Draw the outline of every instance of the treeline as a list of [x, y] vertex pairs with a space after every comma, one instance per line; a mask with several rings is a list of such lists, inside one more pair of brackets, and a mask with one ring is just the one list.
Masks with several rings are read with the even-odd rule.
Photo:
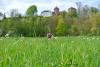
[[68, 12], [64, 11], [62, 11], [60, 15], [47, 17], [40, 16], [34, 15], [36, 16], [22, 16], [17, 14], [17, 16], [12, 16], [14, 17], [6, 18], [4, 15], [4, 19], [0, 21], [0, 36], [5, 36], [6, 34], [10, 34], [10, 36], [21, 36], [32, 37], [32, 36], [36, 37], [43, 36], [47, 36], [45, 35], [49, 32], [51, 32], [56, 36], [72, 36], [85, 35], [89, 36], [96, 35], [100, 35], [100, 13], [99, 9], [93, 8], [92, 7], [90, 11], [90, 9], [85, 9], [81, 11], [83, 11], [81, 14], [77, 11], [79, 10], [72, 7], [70, 8], [69, 8]]
[[8, 32], [10, 35], [11, 36], [21, 36], [19, 35], [23, 34], [23, 36], [47, 36], [45, 35], [49, 32], [51, 32], [55, 35], [61, 36], [76, 35], [100, 35], [100, 13], [95, 13], [97, 14], [92, 14], [90, 17], [86, 18], [79, 18], [75, 17], [73, 18], [67, 15], [63, 16], [62, 15], [49, 17], [36, 16], [34, 17], [24, 17], [8, 18], [1, 21], [0, 22], [0, 35], [3, 36], [7, 34]]

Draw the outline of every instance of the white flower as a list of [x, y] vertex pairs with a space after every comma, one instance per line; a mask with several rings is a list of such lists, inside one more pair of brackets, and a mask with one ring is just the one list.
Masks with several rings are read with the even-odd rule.
[[87, 39], [85, 38], [83, 37], [83, 39]]
[[0, 40], [4, 40], [2, 39], [0, 39]]
[[70, 41], [73, 43], [74, 43], [74, 41]]
[[92, 40], [96, 39], [94, 38], [93, 36]]
[[99, 38], [96, 39], [99, 40]]
[[63, 65], [63, 62], [61, 62], [61, 65]]
[[89, 40], [89, 38], [86, 39]]
[[59, 37], [54, 37], [54, 39], [57, 39]]
[[55, 64], [51, 63], [49, 63], [53, 66]]
[[9, 37], [10, 34], [6, 34], [5, 37]]

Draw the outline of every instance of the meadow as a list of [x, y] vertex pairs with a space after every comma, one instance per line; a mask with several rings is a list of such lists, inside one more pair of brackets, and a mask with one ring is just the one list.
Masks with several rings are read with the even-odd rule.
[[76, 37], [59, 37], [54, 39], [48, 40], [46, 37], [42, 38], [26, 37], [19, 37], [15, 38], [11, 37], [7, 38], [1, 37], [0, 40], [0, 67], [100, 67], [100, 37], [89, 37], [83, 36], [80, 36]]

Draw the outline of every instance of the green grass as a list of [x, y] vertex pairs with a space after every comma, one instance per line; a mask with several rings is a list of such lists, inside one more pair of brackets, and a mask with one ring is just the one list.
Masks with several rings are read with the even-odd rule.
[[[46, 38], [0, 38], [0, 67], [70, 67], [70, 64], [73, 65], [71, 67], [100, 67], [100, 37], [86, 37], [80, 36], [82, 37], [60, 37], [56, 39], [53, 39], [49, 40]], [[71, 63], [72, 61], [72, 64]]]

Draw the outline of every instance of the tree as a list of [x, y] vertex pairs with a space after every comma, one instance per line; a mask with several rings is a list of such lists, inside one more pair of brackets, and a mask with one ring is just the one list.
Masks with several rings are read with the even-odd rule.
[[36, 34], [36, 36], [45, 36], [47, 34], [48, 30], [47, 22], [47, 18], [42, 17], [41, 19], [41, 17], [37, 17], [36, 22], [34, 24], [34, 30]]
[[11, 11], [10, 16], [13, 17], [18, 17], [19, 15], [19, 13], [17, 9], [11, 9]]
[[83, 7], [83, 17], [88, 17], [89, 15], [89, 7], [90, 6], [86, 5], [84, 6]]
[[27, 9], [26, 14], [29, 16], [33, 16], [37, 14], [37, 7], [34, 5], [31, 6]]
[[4, 12], [3, 19], [6, 19], [6, 16]]
[[91, 25], [91, 30], [92, 34], [99, 35], [100, 35], [100, 21], [99, 16], [100, 18], [100, 13], [96, 13], [96, 14], [91, 15], [90, 19]]
[[98, 11], [99, 10], [95, 7], [91, 7], [90, 9], [92, 13], [97, 13]]
[[82, 12], [83, 6], [82, 2], [76, 2], [77, 7], [78, 17], [81, 17], [82, 16]]
[[98, 6], [100, 10], [100, 3]]
[[0, 12], [0, 20], [4, 19], [3, 18], [3, 13]]
[[68, 10], [68, 15], [71, 17], [77, 17], [77, 13], [76, 8], [70, 7]]
[[62, 11], [61, 14], [65, 20], [67, 13], [66, 11]]
[[58, 22], [56, 29], [56, 35], [60, 36], [64, 36], [66, 31], [65, 29], [65, 25], [64, 20], [62, 17], [63, 16], [60, 16]]

